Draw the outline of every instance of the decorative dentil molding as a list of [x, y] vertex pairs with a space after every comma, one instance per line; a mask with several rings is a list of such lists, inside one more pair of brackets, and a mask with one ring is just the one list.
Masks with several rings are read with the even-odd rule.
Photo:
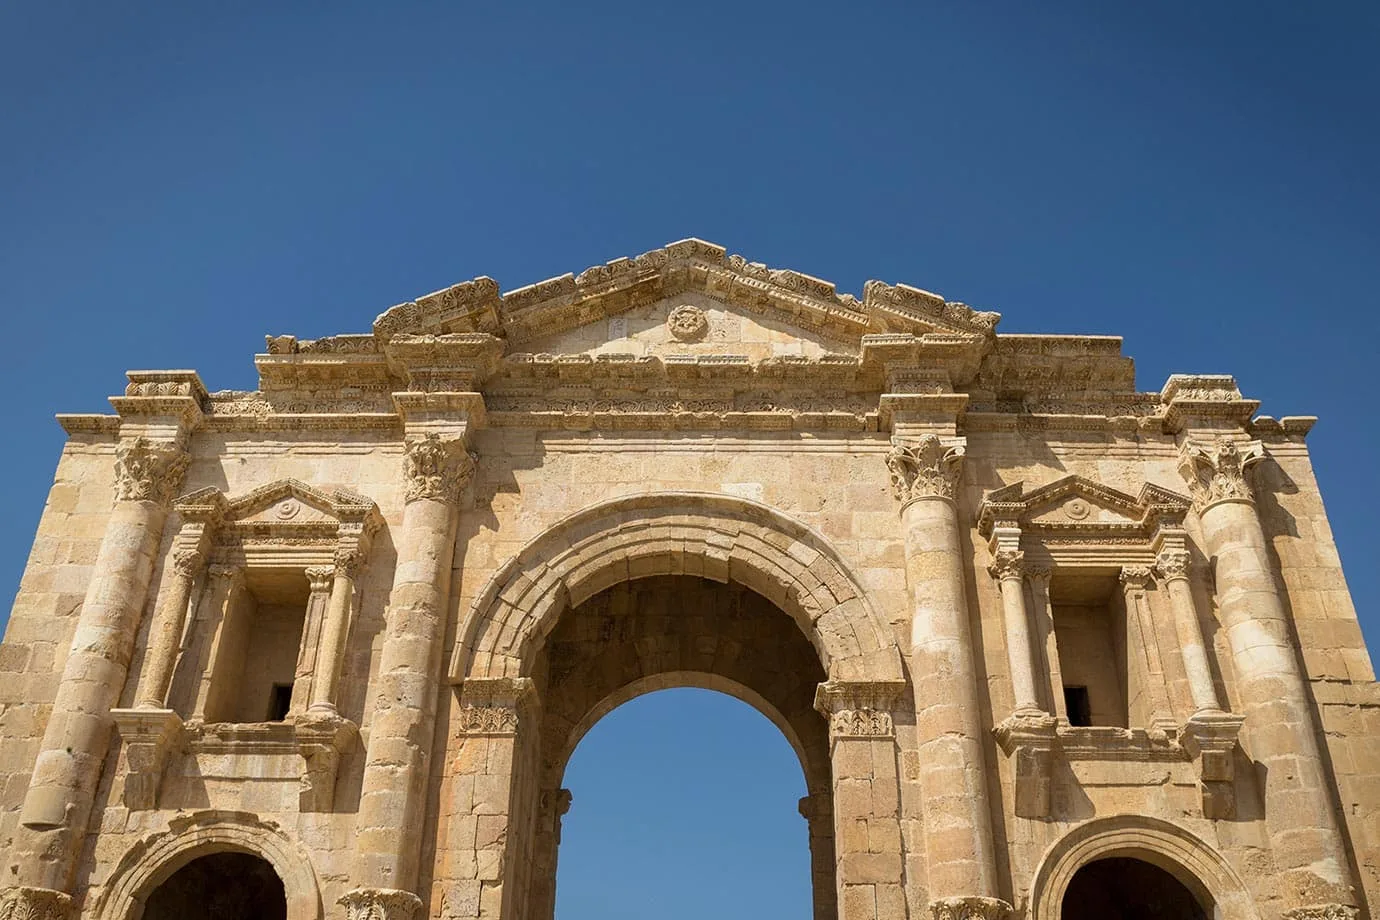
[[998, 580], [1013, 579], [1022, 579], [1025, 573], [1025, 553], [1020, 550], [999, 550], [994, 555], [992, 561], [988, 567], [989, 573]]
[[998, 898], [974, 896], [936, 898], [930, 905], [934, 920], [1005, 920], [1012, 914], [1012, 905]]
[[1241, 441], [1219, 436], [1215, 441], [1207, 443], [1188, 440], [1181, 445], [1178, 465], [1179, 471], [1189, 485], [1195, 508], [1200, 514], [1212, 505], [1225, 501], [1255, 502], [1248, 477], [1249, 470], [1266, 456], [1260, 441]]
[[421, 911], [422, 903], [418, 896], [410, 892], [394, 889], [362, 888], [349, 891], [338, 899], [337, 903], [345, 908], [345, 920], [414, 920]]
[[167, 506], [180, 485], [190, 459], [183, 443], [155, 441], [142, 436], [120, 442], [117, 447], [115, 469], [118, 500], [150, 501]]
[[466, 451], [462, 438], [445, 438], [434, 432], [410, 439], [405, 442], [404, 469], [406, 480], [406, 498], [408, 502], [421, 499], [456, 502], [471, 479], [476, 465], [476, 456]]
[[903, 507], [911, 502], [921, 498], [934, 497], [953, 499], [965, 450], [964, 444], [947, 443], [937, 435], [926, 434], [914, 442], [895, 439], [886, 460], [890, 473], [892, 488]]
[[21, 886], [0, 891], [0, 920], [71, 920], [72, 910], [72, 900], [69, 894], [49, 889]]

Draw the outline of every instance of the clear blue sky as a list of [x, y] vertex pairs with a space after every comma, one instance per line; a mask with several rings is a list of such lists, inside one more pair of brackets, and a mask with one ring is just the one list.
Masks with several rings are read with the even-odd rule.
[[[13, 594], [63, 438], [52, 413], [105, 410], [128, 368], [196, 367], [212, 389], [255, 387], [251, 357], [268, 333], [364, 332], [383, 307], [482, 273], [510, 288], [694, 235], [775, 266], [796, 268], [857, 292], [866, 278], [906, 281], [1003, 314], [1003, 331], [1121, 333], [1143, 389], [1158, 389], [1169, 372], [1232, 372], [1269, 415], [1321, 415], [1310, 442], [1355, 599], [1371, 642], [1380, 641], [1374, 539], [1376, 438], [1370, 393], [1377, 327], [1380, 5], [1372, 3], [872, 3], [703, 3], [689, 4], [8, 4], [0, 14], [0, 307], [9, 348], [2, 369], [10, 425], [0, 490], [9, 521], [0, 538], [0, 592]], [[615, 713], [586, 739], [571, 770], [576, 797], [562, 858], [561, 920], [642, 915], [641, 890], [598, 886], [623, 859], [654, 860], [674, 839], [679, 887], [659, 916], [704, 917], [707, 891], [719, 918], [763, 916], [754, 898], [793, 896], [806, 916], [803, 821], [793, 811], [801, 779], [782, 738], [742, 705], [690, 691], [650, 696]], [[709, 810], [734, 822], [731, 841], [703, 822]]]

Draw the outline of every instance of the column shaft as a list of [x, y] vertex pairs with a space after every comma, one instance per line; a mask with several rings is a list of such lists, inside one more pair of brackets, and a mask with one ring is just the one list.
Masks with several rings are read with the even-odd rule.
[[336, 693], [353, 602], [354, 582], [352, 571], [358, 562], [357, 554], [346, 552], [337, 554], [334, 578], [318, 651], [309, 713], [320, 714], [336, 712]]
[[996, 874], [989, 798], [982, 743], [983, 733], [969, 615], [964, 586], [963, 552], [953, 500], [937, 496], [913, 500], [901, 510], [912, 610], [911, 670], [916, 706], [916, 726], [930, 896], [935, 899], [956, 896], [996, 896]]
[[1002, 602], [1008, 656], [1016, 713], [1037, 713], [1042, 712], [1035, 676], [1035, 650], [1031, 640], [1029, 617], [1026, 609], [1023, 582], [1023, 552], [1003, 550], [997, 554], [993, 563], [993, 574], [998, 578]]
[[1161, 552], [1158, 565], [1169, 599], [1179, 645], [1195, 713], [1220, 711], [1221, 706], [1211, 672], [1201, 628], [1188, 575], [1188, 555], [1186, 551]]
[[174, 554], [174, 575], [166, 595], [160, 599], [149, 633], [146, 668], [136, 700], [136, 707], [142, 709], [163, 709], [165, 705], [176, 661], [194, 580], [204, 561], [204, 554], [194, 550], [180, 550]]

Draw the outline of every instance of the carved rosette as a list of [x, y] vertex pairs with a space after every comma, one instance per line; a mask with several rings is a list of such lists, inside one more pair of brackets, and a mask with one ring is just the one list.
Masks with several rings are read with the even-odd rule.
[[1185, 579], [1189, 577], [1191, 557], [1187, 550], [1164, 550], [1159, 553], [1156, 562], [1156, 569], [1162, 578], [1166, 580]]
[[1187, 440], [1181, 447], [1178, 467], [1181, 474], [1189, 485], [1195, 508], [1200, 514], [1212, 505], [1225, 501], [1241, 501], [1250, 503], [1254, 502], [1247, 471], [1266, 456], [1260, 441], [1239, 442], [1228, 438], [1219, 438], [1210, 444]]
[[420, 912], [422, 906], [420, 898], [410, 892], [394, 889], [362, 888], [350, 891], [338, 899], [337, 903], [345, 908], [345, 920], [414, 920]]
[[406, 483], [406, 501], [425, 499], [454, 503], [471, 480], [477, 459], [465, 450], [463, 440], [459, 438], [445, 438], [433, 433], [406, 440], [404, 460]]
[[988, 568], [990, 575], [999, 580], [1014, 579], [1018, 580], [1022, 579], [1025, 572], [1025, 553], [1020, 550], [998, 550]]
[[189, 461], [189, 456], [181, 444], [169, 442], [157, 442], [141, 436], [120, 443], [117, 447], [115, 464], [117, 499], [133, 501], [151, 501], [161, 505], [168, 505], [179, 487]]
[[930, 905], [934, 920], [1006, 920], [1013, 910], [1010, 904], [997, 898], [973, 896], [940, 898], [932, 901]]
[[708, 318], [703, 310], [695, 306], [686, 304], [677, 307], [670, 312], [667, 321], [667, 327], [670, 333], [676, 340], [684, 342], [698, 341], [703, 338], [708, 330]]
[[1357, 920], [1360, 911], [1356, 907], [1332, 903], [1298, 908], [1285, 911], [1284, 916], [1287, 920]]
[[953, 500], [964, 453], [963, 445], [946, 445], [937, 435], [927, 434], [914, 442], [895, 440], [886, 461], [890, 473], [893, 490], [903, 507], [911, 502], [921, 498], [937, 497]]
[[72, 912], [72, 900], [69, 894], [49, 889], [30, 887], [17, 887], [0, 892], [0, 920], [70, 920]]

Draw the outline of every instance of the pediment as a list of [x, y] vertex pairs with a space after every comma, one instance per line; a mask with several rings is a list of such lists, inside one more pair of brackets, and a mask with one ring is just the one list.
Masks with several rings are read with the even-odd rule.
[[378, 508], [369, 499], [344, 489], [325, 491], [295, 479], [284, 479], [262, 486], [240, 496], [231, 498], [214, 489], [205, 489], [185, 496], [176, 503], [177, 510], [187, 519], [214, 517], [228, 524], [249, 526], [276, 525], [304, 526], [319, 525], [360, 524], [370, 528], [378, 519]]
[[988, 493], [979, 509], [979, 528], [985, 537], [1004, 522], [1018, 526], [1024, 533], [1135, 533], [1147, 535], [1162, 524], [1179, 525], [1190, 506], [1189, 498], [1152, 484], [1145, 484], [1138, 495], [1132, 495], [1080, 476], [1070, 475], [1027, 492], [1025, 482], [1018, 482]]
[[[863, 335], [885, 333], [941, 333], [985, 338], [992, 335], [1000, 317], [913, 287], [868, 281], [862, 298], [838, 292], [832, 283], [792, 270], [772, 269], [702, 240], [688, 239], [630, 258], [623, 258], [503, 293], [492, 279], [483, 276], [393, 307], [376, 318], [372, 335], [382, 344], [396, 335], [437, 335], [451, 333], [487, 333], [507, 339], [510, 351], [534, 351], [533, 343], [555, 340], [558, 335], [626, 316], [632, 329], [679, 305], [679, 299], [707, 298], [698, 305], [707, 311], [719, 304], [724, 315], [753, 315], [780, 323], [798, 332], [804, 340], [820, 338], [857, 347]], [[603, 344], [623, 338], [617, 327], [603, 333]]]

